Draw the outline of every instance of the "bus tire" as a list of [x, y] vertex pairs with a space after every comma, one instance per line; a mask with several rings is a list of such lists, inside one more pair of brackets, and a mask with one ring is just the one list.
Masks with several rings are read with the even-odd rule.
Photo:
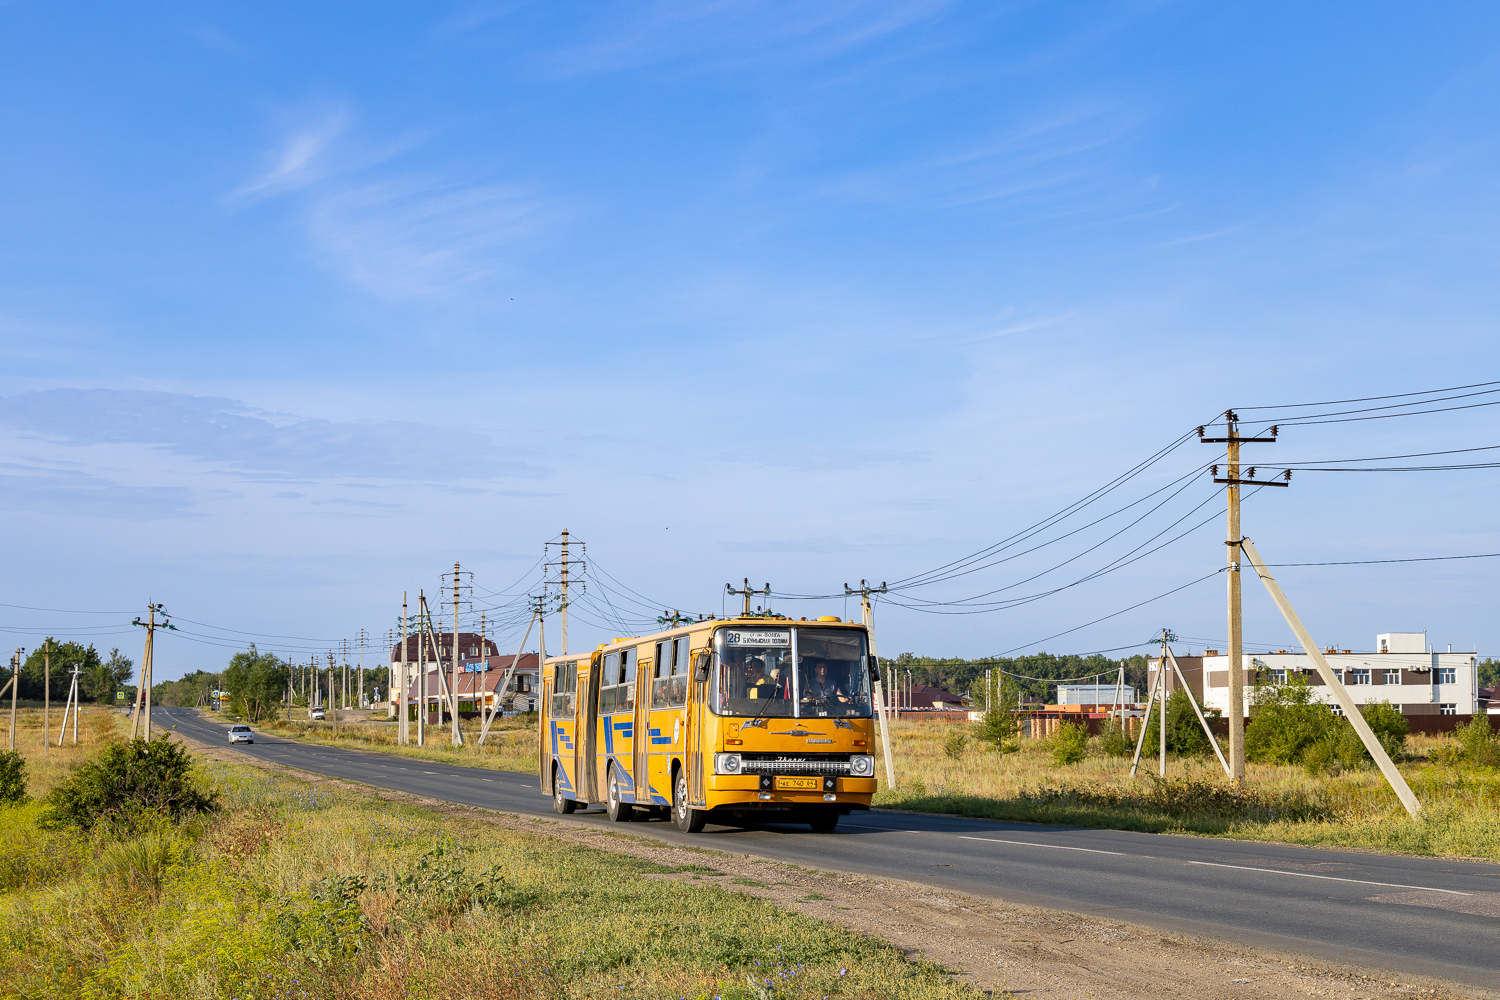
[[695, 809], [689, 805], [686, 772], [686, 768], [678, 768], [673, 780], [673, 820], [678, 829], [687, 833], [700, 833], [706, 824], [706, 811]]
[[840, 818], [840, 813], [835, 809], [822, 809], [813, 814], [808, 821], [813, 832], [822, 833], [832, 832], [836, 827]]
[[609, 819], [613, 822], [631, 822], [634, 817], [634, 807], [622, 801], [619, 780], [618, 768], [615, 763], [611, 762], [608, 767], [606, 811]]
[[564, 815], [573, 813], [577, 807], [577, 801], [565, 797], [558, 774], [558, 767], [554, 765], [552, 773], [553, 801], [553, 807], [556, 812]]

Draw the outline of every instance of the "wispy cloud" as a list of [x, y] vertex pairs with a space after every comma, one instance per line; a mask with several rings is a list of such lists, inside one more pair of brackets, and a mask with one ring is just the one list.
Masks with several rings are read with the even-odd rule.
[[280, 198], [295, 198], [311, 246], [328, 268], [372, 295], [395, 300], [437, 296], [478, 283], [510, 269], [520, 257], [535, 247], [541, 232], [564, 215], [555, 202], [518, 183], [475, 177], [457, 179], [444, 171], [403, 169], [403, 157], [420, 147], [424, 137], [416, 134], [383, 144], [356, 139], [351, 133], [352, 115], [341, 107], [321, 111], [293, 129], [269, 157], [269, 167], [233, 193], [234, 200], [251, 203]]
[[184, 516], [192, 512], [195, 495], [192, 490], [173, 486], [134, 486], [117, 483], [105, 478], [81, 472], [34, 468], [7, 463], [0, 475], [0, 509], [13, 513], [43, 513], [53, 516], [99, 517], [113, 520], [144, 521]]
[[332, 144], [345, 130], [348, 124], [348, 113], [341, 108], [325, 111], [297, 129], [272, 154], [270, 167], [234, 193], [239, 197], [268, 197], [305, 187], [326, 176], [330, 169], [326, 163], [326, 154]]
[[534, 477], [539, 471], [477, 432], [445, 430], [410, 422], [342, 422], [265, 413], [231, 399], [152, 391], [101, 389], [54, 389], [0, 397], [0, 424], [39, 438], [68, 445], [143, 445], [231, 472], [253, 481], [343, 481], [352, 478], [425, 482], [488, 481], [516, 476]]

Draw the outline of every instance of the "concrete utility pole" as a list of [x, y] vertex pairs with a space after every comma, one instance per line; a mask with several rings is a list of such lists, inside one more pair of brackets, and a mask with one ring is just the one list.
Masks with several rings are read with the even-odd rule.
[[362, 709], [364, 708], [364, 674], [363, 659], [365, 643], [365, 629], [361, 627], [359, 637], [358, 691], [357, 694], [357, 706]]
[[560, 615], [560, 633], [561, 655], [566, 655], [568, 648], [568, 634], [569, 577], [569, 532], [566, 528], [562, 530], [561, 537], [561, 556], [560, 579], [561, 600]]
[[427, 712], [427, 687], [425, 659], [428, 629], [425, 628], [426, 606], [423, 591], [419, 589], [418, 618], [418, 704], [416, 713], [417, 719], [417, 746], [425, 746], [425, 723]]
[[[1242, 787], [1245, 783], [1243, 649], [1241, 602], [1242, 590], [1240, 571], [1241, 558], [1240, 489], [1242, 485], [1269, 486], [1289, 486], [1290, 471], [1286, 472], [1287, 482], [1255, 481], [1253, 465], [1244, 479], [1240, 474], [1240, 446], [1245, 443], [1276, 443], [1277, 427], [1272, 425], [1269, 437], [1242, 437], [1239, 432], [1239, 419], [1233, 410], [1225, 410], [1226, 436], [1222, 438], [1206, 438], [1204, 426], [1198, 428], [1200, 443], [1227, 445], [1227, 476], [1219, 479], [1217, 465], [1212, 468], [1213, 482], [1227, 485], [1227, 503], [1229, 560], [1228, 571], [1228, 684], [1229, 760], [1234, 782]], [[1165, 677], [1165, 664], [1159, 668], [1159, 677]]]
[[[45, 753], [50, 743], [50, 652], [54, 640], [49, 636], [44, 645], [44, 683], [43, 748]], [[65, 714], [64, 727], [66, 726], [66, 716]]]
[[[16, 729], [17, 697], [19, 682], [19, 673], [22, 661], [23, 648], [17, 648], [12, 660], [12, 676], [7, 685], [10, 689], [11, 697], [11, 707], [9, 733], [9, 750], [15, 750]], [[0, 695], [3, 695], [4, 689], [0, 687]]]
[[1416, 817], [1421, 808], [1409, 786], [1373, 732], [1336, 672], [1328, 664], [1326, 659], [1264, 563], [1250, 539], [1241, 538], [1243, 551], [1306, 652], [1310, 656], [1326, 687], [1330, 690], [1367, 750], [1410, 815]]
[[403, 745], [410, 744], [410, 728], [407, 711], [409, 688], [409, 668], [407, 664], [407, 628], [408, 606], [407, 593], [403, 591], [403, 598], [400, 628], [399, 646], [400, 650], [400, 686], [398, 700], [398, 741]]
[[[872, 667], [873, 691], [880, 730], [888, 788], [895, 788], [893, 760], [886, 715], [886, 709], [873, 628], [873, 611], [870, 597], [872, 593], [887, 593], [887, 587], [884, 580], [879, 588], [872, 588], [862, 579], [860, 588], [856, 591], [844, 584], [846, 597], [858, 592], [861, 598], [862, 620], [868, 632], [870, 662]], [[745, 584], [748, 590], [748, 579]]]
[[458, 698], [460, 671], [460, 644], [459, 621], [460, 589], [460, 563], [455, 560], [453, 574], [453, 640], [451, 664], [451, 685], [452, 713], [452, 742], [455, 747], [463, 744], [460, 729]]
[[[131, 624], [147, 629], [140, 677], [142, 690], [138, 694], [138, 710], [144, 706], [144, 737], [149, 741], [151, 737], [151, 720], [153, 669], [154, 631], [159, 628], [175, 630], [161, 604], [148, 603], [148, 620], [143, 623], [138, 617]], [[136, 737], [137, 719], [134, 715], [132, 719], [131, 740]], [[162, 616], [162, 621], [157, 623], [156, 616], [159, 612]]]

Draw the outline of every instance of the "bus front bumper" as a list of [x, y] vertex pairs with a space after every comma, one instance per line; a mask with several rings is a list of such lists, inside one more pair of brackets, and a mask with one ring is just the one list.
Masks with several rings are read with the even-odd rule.
[[778, 787], [775, 777], [768, 776], [769, 782], [757, 775], [711, 775], [709, 781], [709, 807], [776, 807], [835, 804], [856, 809], [867, 809], [877, 786], [876, 779], [840, 777], [832, 779], [833, 788], [827, 788], [828, 782], [820, 781], [820, 787], [812, 789], [790, 789]]

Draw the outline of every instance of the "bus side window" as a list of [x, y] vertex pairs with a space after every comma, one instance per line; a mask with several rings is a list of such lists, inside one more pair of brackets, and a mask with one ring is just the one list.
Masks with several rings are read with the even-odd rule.
[[617, 696], [617, 710], [624, 711], [633, 710], [635, 701], [635, 684], [637, 672], [637, 650], [634, 646], [624, 651], [621, 672], [621, 684]]

